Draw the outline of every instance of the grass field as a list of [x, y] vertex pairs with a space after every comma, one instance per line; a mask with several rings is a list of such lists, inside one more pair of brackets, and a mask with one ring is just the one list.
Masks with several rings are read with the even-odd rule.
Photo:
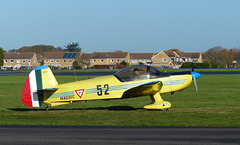
[[[196, 94], [195, 89], [193, 84], [188, 88], [180, 92], [177, 92], [172, 95], [168, 94], [163, 94], [163, 99], [172, 102], [172, 108], [167, 111], [156, 111], [158, 110], [149, 111], [141, 108], [145, 105], [151, 102], [151, 100], [148, 96], [136, 98], [105, 101], [101, 100], [97, 101], [80, 102], [56, 107], [52, 107], [49, 111], [45, 111], [45, 104], [40, 108], [32, 108], [24, 106], [21, 101], [21, 94], [23, 86], [27, 76], [0, 76], [0, 124], [3, 125], [81, 125], [96, 126], [100, 125], [115, 126], [195, 126], [212, 126], [235, 127], [240, 127], [240, 82], [239, 84], [240, 75], [201, 75], [203, 76], [196, 81], [198, 82], [199, 94]], [[56, 76], [59, 83], [71, 82], [76, 79], [72, 76]], [[78, 76], [78, 80], [86, 79], [89, 77], [84, 77]]]

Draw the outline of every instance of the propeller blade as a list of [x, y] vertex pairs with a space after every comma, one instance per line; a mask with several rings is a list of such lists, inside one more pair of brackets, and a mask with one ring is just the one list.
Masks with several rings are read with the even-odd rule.
[[196, 93], [198, 93], [198, 89], [196, 79], [194, 76], [193, 78], [196, 90]]
[[202, 74], [195, 72], [191, 72], [193, 81], [194, 81], [195, 86], [196, 90], [197, 94], [198, 93], [198, 89], [196, 79], [197, 79], [202, 76], [200, 75]]

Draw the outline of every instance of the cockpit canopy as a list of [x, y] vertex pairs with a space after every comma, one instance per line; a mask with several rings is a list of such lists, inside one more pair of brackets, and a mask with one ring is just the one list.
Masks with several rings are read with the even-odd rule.
[[141, 80], [151, 79], [159, 77], [162, 73], [162, 72], [155, 68], [150, 66], [144, 65], [139, 65], [135, 66], [129, 67], [125, 69], [122, 69], [124, 70], [118, 72], [114, 74], [116, 78], [117, 77], [121, 82], [126, 82], [130, 81]]

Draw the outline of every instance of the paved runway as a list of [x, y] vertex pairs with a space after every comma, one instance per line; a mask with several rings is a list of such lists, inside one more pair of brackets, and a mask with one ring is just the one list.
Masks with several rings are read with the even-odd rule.
[[213, 128], [173, 127], [96, 127], [74, 126], [0, 126], [0, 144], [9, 145], [18, 145], [22, 144], [26, 145], [30, 144], [41, 145], [45, 144], [72, 145], [70, 144], [103, 145], [109, 144], [114, 145], [126, 144], [149, 145], [156, 145], [163, 144], [170, 145], [168, 144], [177, 145], [181, 144], [188, 145], [195, 145], [193, 144], [201, 145], [205, 144], [214, 145], [220, 145], [224, 144], [229, 145], [240, 144], [240, 128]]

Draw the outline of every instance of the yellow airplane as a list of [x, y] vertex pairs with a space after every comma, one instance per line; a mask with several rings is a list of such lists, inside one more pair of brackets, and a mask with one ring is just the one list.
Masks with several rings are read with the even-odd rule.
[[49, 67], [45, 66], [40, 66], [35, 69], [31, 71], [25, 83], [22, 93], [22, 101], [26, 106], [33, 107], [40, 107], [43, 103], [47, 104], [46, 110], [48, 110], [50, 106], [55, 106], [73, 103], [74, 102], [90, 100], [95, 100], [99, 99], [103, 100], [108, 99], [115, 99], [136, 97], [150, 95], [152, 102], [142, 108], [149, 109], [153, 109], [166, 110], [171, 107], [171, 103], [163, 100], [160, 94], [165, 93], [173, 93], [182, 90], [186, 88], [194, 81], [197, 90], [196, 79], [202, 75], [200, 73], [187, 71], [177, 72], [162, 72], [155, 68], [151, 66], [143, 65], [138, 65], [136, 66], [132, 66], [122, 70], [110, 76], [105, 76], [81, 81], [62, 84], [58, 84], [58, 83]]

